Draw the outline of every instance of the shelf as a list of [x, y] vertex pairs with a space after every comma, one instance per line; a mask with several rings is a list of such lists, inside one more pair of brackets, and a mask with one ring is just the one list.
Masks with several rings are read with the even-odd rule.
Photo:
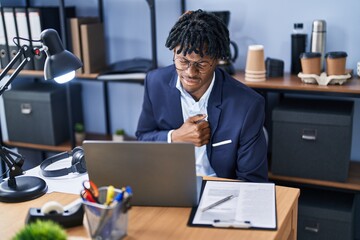
[[[360, 82], [359, 78], [352, 78], [342, 85], [334, 85], [322, 86], [314, 84], [307, 84], [302, 82], [301, 79], [294, 75], [287, 74], [283, 77], [269, 78], [265, 81], [261, 82], [252, 82], [244, 81], [245, 77], [243, 72], [237, 72], [233, 77], [251, 88], [258, 90], [263, 90], [267, 92], [294, 92], [324, 94], [332, 94], [335, 96], [349, 96], [360, 97]], [[360, 191], [360, 163], [356, 162], [351, 162], [349, 170], [349, 177], [346, 182], [336, 182], [285, 176], [275, 175], [269, 172], [269, 180], [306, 184], [356, 191]], [[71, 145], [69, 141], [65, 143], [55, 146], [42, 145], [8, 141], [4, 141], [6, 146], [28, 148], [46, 151], [53, 151], [58, 152], [71, 150]], [[87, 134], [86, 139], [91, 140], [111, 140], [111, 135], [91, 134]], [[43, 71], [22, 70], [19, 75], [30, 76], [43, 76]], [[98, 79], [99, 74], [79, 74], [76, 78], [94, 79]]]
[[[44, 77], [44, 73], [43, 71], [31, 70], [21, 70], [18, 75], [21, 76], [41, 77]], [[77, 74], [76, 77], [77, 78], [97, 79], [97, 78], [99, 75], [99, 73], [94, 73], [90, 74]], [[9, 70], [9, 74], [12, 74], [14, 71], [14, 69], [10, 69], [12, 70]]]
[[54, 146], [50, 145], [35, 144], [29, 143], [20, 142], [8, 141], [3, 141], [4, 145], [8, 147], [16, 147], [32, 149], [45, 151], [49, 151], [60, 152], [67, 151], [71, 150], [71, 146], [70, 141], [64, 143], [59, 145]]
[[242, 72], [237, 72], [233, 77], [248, 86], [254, 89], [264, 90], [268, 91], [291, 92], [315, 93], [319, 94], [331, 94], [336, 95], [349, 96], [360, 97], [360, 82], [359, 78], [352, 78], [342, 85], [332, 85], [322, 86], [315, 84], [307, 84], [302, 82], [300, 78], [295, 75], [286, 74], [282, 77], [267, 78], [266, 81], [256, 82], [245, 81], [245, 74]]
[[[70, 151], [72, 148], [70, 142], [70, 141], [65, 142], [59, 145], [54, 146], [50, 145], [35, 144], [29, 143], [18, 142], [10, 141], [4, 141], [4, 145], [8, 147], [15, 147], [26, 148], [44, 151], [62, 152], [66, 151]], [[88, 140], [111, 140], [111, 136], [109, 135], [90, 133], [86, 135], [85, 139]], [[77, 145], [81, 145], [81, 143], [77, 143]]]
[[[118, 74], [100, 75], [100, 73], [94, 73], [90, 74], [76, 74], [76, 79], [96, 80], [114, 82], [116, 81], [121, 82], [126, 82], [143, 84], [145, 79], [146, 73], [134, 73], [122, 74]], [[34, 77], [44, 77], [43, 72], [44, 71], [28, 70], [22, 70], [19, 74], [19, 76]], [[9, 74], [12, 74], [14, 70], [9, 70]]]
[[[328, 95], [336, 97], [353, 97], [360, 98], [360, 81], [358, 77], [354, 77], [350, 79], [342, 85], [332, 85], [322, 86], [315, 84], [307, 84], [302, 82], [300, 78], [295, 75], [286, 74], [282, 77], [267, 78], [266, 81], [256, 82], [245, 81], [245, 74], [242, 72], [237, 72], [233, 77], [253, 89], [268, 92], [293, 93]], [[268, 176], [270, 180], [291, 183], [306, 184], [341, 189], [355, 191], [360, 191], [360, 162], [351, 162], [349, 169], [349, 176], [346, 182], [337, 182], [303, 178], [296, 177], [275, 175], [270, 171]]]
[[360, 162], [350, 162], [349, 172], [349, 176], [346, 182], [342, 182], [326, 181], [321, 180], [311, 179], [296, 177], [285, 176], [275, 175], [270, 172], [268, 176], [270, 180], [279, 181], [283, 181], [295, 183], [308, 184], [314, 185], [334, 188], [341, 189], [360, 191]]

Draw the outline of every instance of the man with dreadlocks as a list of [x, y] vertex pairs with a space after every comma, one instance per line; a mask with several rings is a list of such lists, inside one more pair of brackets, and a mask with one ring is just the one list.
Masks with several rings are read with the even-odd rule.
[[136, 134], [139, 141], [147, 141], [189, 142], [195, 144], [196, 166], [197, 174], [250, 181], [262, 182], [267, 181], [267, 149], [265, 137], [262, 128], [264, 121], [264, 99], [254, 91], [233, 78], [216, 66], [219, 60], [229, 58], [229, 48], [230, 42], [228, 29], [221, 19], [213, 14], [200, 10], [188, 12], [182, 15], [171, 30], [166, 42], [166, 47], [173, 51], [173, 65], [148, 72], [145, 81], [144, 100]]

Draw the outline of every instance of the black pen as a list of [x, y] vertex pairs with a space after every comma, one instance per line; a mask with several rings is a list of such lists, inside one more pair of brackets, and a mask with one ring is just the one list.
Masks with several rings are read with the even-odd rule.
[[202, 212], [206, 211], [215, 207], [233, 198], [234, 196], [235, 195], [230, 195], [226, 197], [212, 204], [211, 204], [208, 206], [202, 209]]

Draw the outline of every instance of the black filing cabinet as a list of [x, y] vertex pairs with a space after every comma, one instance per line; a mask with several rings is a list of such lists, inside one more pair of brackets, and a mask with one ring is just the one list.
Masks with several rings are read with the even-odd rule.
[[[57, 84], [47, 83], [31, 83], [29, 84], [22, 84], [8, 91], [3, 94], [4, 100], [6, 120], [7, 124], [9, 139], [11, 141], [48, 145], [57, 145], [69, 140], [69, 124], [66, 86]], [[81, 84], [71, 84], [71, 93], [73, 120], [75, 122], [83, 122], [81, 95]]]
[[298, 219], [298, 240], [322, 240], [337, 239], [341, 240], [354, 239], [354, 226], [355, 206], [354, 201], [355, 195], [352, 193], [337, 192], [315, 189], [301, 189], [301, 192], [299, 200]]
[[353, 101], [340, 101], [328, 100], [291, 98], [285, 99], [272, 111], [272, 145], [271, 170], [273, 174], [315, 179], [344, 182], [348, 177], [351, 150], [353, 105]]

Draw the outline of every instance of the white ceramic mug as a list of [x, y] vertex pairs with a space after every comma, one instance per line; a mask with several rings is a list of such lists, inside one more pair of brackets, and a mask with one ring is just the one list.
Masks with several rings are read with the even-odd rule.
[[357, 74], [360, 78], [360, 62], [357, 62]]

